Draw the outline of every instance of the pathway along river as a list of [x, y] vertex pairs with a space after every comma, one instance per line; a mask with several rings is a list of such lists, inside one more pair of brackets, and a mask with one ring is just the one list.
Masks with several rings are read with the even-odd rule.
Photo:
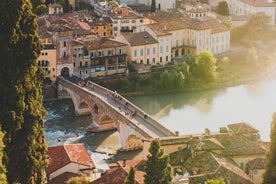
[[[270, 127], [273, 112], [276, 112], [276, 72], [264, 78], [251, 83], [220, 89], [198, 92], [145, 96], [131, 97], [127, 98], [146, 112], [154, 117], [166, 127], [173, 131], [178, 131], [182, 134], [188, 134], [203, 133], [205, 128], [209, 128], [212, 131], [218, 131], [220, 127], [227, 126], [227, 124], [242, 122], [247, 122], [251, 124], [260, 131], [261, 139], [265, 141], [269, 141]], [[48, 115], [45, 120], [45, 124], [46, 140], [49, 146], [57, 145], [57, 140], [63, 142], [83, 142], [92, 155], [95, 150], [102, 152], [110, 152], [119, 148], [118, 141], [118, 132], [108, 132], [95, 134], [85, 132], [85, 128], [91, 123], [91, 116], [76, 117], [74, 114], [74, 108], [71, 100], [63, 100], [59, 101], [45, 102], [45, 106], [48, 112]], [[103, 155], [96, 155], [100, 157]]]

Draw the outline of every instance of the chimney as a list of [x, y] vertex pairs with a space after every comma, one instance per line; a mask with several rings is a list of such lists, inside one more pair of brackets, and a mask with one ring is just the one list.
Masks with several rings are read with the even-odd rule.
[[126, 167], [126, 159], [124, 159], [123, 162], [123, 167]]

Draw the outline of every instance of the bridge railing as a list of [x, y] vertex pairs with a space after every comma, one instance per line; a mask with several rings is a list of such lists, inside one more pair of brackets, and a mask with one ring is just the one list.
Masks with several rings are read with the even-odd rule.
[[116, 90], [114, 93], [113, 91], [103, 87], [97, 84], [90, 81], [88, 81], [88, 86], [93, 88], [97, 90], [99, 90], [107, 94], [108, 95], [118, 98], [118, 99], [132, 110], [133, 110], [133, 113], [138, 114], [148, 120], [152, 125], [156, 127], [160, 130], [161, 130], [169, 136], [173, 136], [176, 134], [170, 131], [170, 130], [166, 128], [153, 118], [138, 107], [122, 96], [117, 93]]

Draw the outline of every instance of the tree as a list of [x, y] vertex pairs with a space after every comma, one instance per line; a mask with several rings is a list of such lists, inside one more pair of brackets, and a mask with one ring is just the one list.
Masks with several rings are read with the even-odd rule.
[[226, 184], [223, 178], [218, 178], [220, 179], [211, 179], [206, 181], [205, 184]]
[[151, 3], [151, 12], [155, 12], [156, 10], [156, 0], [152, 0]]
[[259, 62], [259, 58], [256, 50], [255, 47], [251, 47], [248, 51], [247, 60], [248, 63], [253, 64], [251, 63], [256, 64]]
[[6, 169], [2, 162], [3, 157], [3, 153], [4, 145], [2, 140], [3, 140], [4, 135], [0, 127], [0, 183], [3, 184], [7, 184], [6, 171]]
[[272, 184], [276, 183], [276, 146], [276, 113], [274, 113], [272, 117], [271, 129], [270, 136], [271, 141], [270, 148], [266, 155], [266, 161], [267, 159], [265, 174], [264, 172], [263, 179], [263, 183], [266, 184]]
[[4, 161], [7, 171], [7, 177], [8, 183], [24, 183], [33, 184], [38, 183], [40, 184], [45, 183], [45, 170], [47, 165], [46, 158], [46, 151], [47, 147], [43, 129], [46, 112], [43, 106], [42, 99], [42, 81], [45, 76], [42, 69], [37, 64], [37, 59], [40, 53], [42, 46], [37, 31], [37, 27], [36, 16], [32, 13], [30, 1], [24, 0], [2, 0], [0, 4], [0, 30], [1, 34], [0, 39], [0, 54], [1, 58], [0, 77], [0, 96], [1, 100], [0, 107], [0, 121], [2, 125], [2, 129], [5, 133], [3, 141], [5, 145], [4, 152]]
[[48, 7], [44, 4], [40, 4], [42, 5], [38, 5], [34, 10], [34, 13], [37, 15], [41, 15], [41, 14], [49, 12], [48, 11]]
[[217, 75], [216, 68], [216, 60], [212, 54], [210, 52], [206, 51], [201, 51], [198, 56], [197, 56], [195, 61], [195, 65], [192, 71], [192, 75], [198, 80], [204, 82], [211, 82], [215, 80]]
[[147, 184], [166, 184], [170, 183], [171, 179], [170, 172], [168, 168], [169, 158], [167, 155], [163, 155], [163, 151], [160, 150], [159, 140], [153, 140], [151, 143], [149, 150], [150, 153], [147, 157], [147, 159], [145, 165], [145, 169], [146, 175], [145, 173], [144, 183]]
[[135, 184], [136, 183], [135, 178], [135, 168], [134, 168], [131, 166], [128, 177], [125, 179], [124, 184]]
[[45, 0], [31, 0], [33, 10], [34, 9], [36, 9], [36, 7], [40, 5], [44, 5], [45, 4]]
[[224, 16], [228, 16], [229, 14], [229, 10], [228, 5], [226, 1], [222, 1], [220, 2], [219, 2], [217, 7], [216, 10], [217, 13]]
[[92, 182], [92, 179], [89, 177], [72, 177], [74, 178], [70, 178], [66, 183], [67, 184], [88, 184]]

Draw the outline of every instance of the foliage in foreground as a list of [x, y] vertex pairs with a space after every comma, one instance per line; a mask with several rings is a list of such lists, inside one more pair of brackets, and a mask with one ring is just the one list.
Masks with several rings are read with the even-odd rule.
[[275, 184], [276, 182], [276, 113], [274, 113], [272, 119], [273, 119], [271, 125], [271, 131], [270, 136], [271, 142], [269, 151], [267, 152], [266, 159], [267, 161], [266, 168], [265, 172], [263, 176], [263, 183], [266, 184]]
[[0, 4], [0, 30], [1, 34], [0, 39], [0, 53], [1, 57], [0, 78], [0, 96], [1, 100], [0, 107], [0, 121], [5, 135], [3, 141], [5, 146], [4, 151], [4, 157], [3, 161], [7, 171], [7, 177], [8, 183], [37, 184], [42, 184], [46, 182], [45, 170], [47, 165], [46, 158], [46, 153], [47, 147], [44, 135], [44, 118], [46, 114], [42, 101], [42, 82], [44, 75], [42, 69], [37, 66], [37, 59], [43, 46], [37, 33], [37, 28], [36, 17], [32, 12], [30, 2], [25, 0], [2, 0]]
[[167, 155], [163, 155], [163, 151], [160, 150], [160, 145], [158, 140], [153, 140], [151, 143], [149, 150], [150, 154], [147, 157], [147, 159], [145, 165], [145, 169], [146, 175], [145, 173], [144, 183], [147, 184], [168, 184], [172, 180], [169, 169], [168, 168], [169, 158]]
[[223, 178], [218, 178], [220, 179], [211, 179], [206, 181], [205, 184], [226, 184]]
[[67, 184], [88, 184], [92, 182], [92, 179], [89, 177], [72, 177], [74, 178], [70, 178], [66, 183]]

